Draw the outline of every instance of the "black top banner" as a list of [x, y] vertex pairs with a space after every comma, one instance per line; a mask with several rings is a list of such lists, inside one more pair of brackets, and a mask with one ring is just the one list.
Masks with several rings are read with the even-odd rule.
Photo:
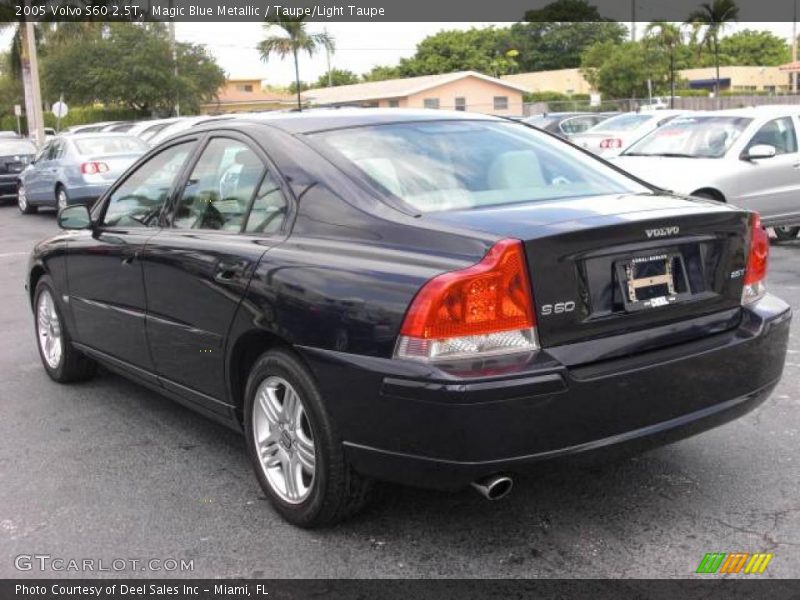
[[[229, 21], [254, 22], [282, 18], [302, 18], [307, 21], [326, 22], [447, 22], [590, 21], [611, 20], [623, 22], [685, 21], [704, 3], [697, 0], [558, 0], [554, 2], [542, 0], [463, 0], [459, 1], [401, 0], [346, 0], [340, 1], [286, 0], [0, 0], [0, 21], [24, 20], [47, 21], [116, 21], [181, 21], [212, 22]], [[735, 2], [736, 20], [743, 22], [789, 22], [797, 19], [797, 0], [739, 0]]]

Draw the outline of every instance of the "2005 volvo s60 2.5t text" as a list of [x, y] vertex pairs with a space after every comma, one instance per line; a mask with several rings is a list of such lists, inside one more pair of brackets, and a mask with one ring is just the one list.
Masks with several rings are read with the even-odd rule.
[[43, 366], [52, 379], [64, 383], [92, 377], [98, 362], [243, 432], [258, 481], [277, 510], [293, 524], [309, 527], [334, 523], [363, 507], [374, 479], [445, 489], [474, 486], [494, 499], [509, 491], [512, 475], [539, 461], [603, 449], [628, 451], [681, 438], [734, 419], [762, 403], [781, 377], [791, 317], [787, 304], [764, 291], [769, 242], [756, 214], [713, 201], [674, 196], [647, 185], [555, 137], [519, 123], [461, 113], [361, 109], [238, 117], [190, 130], [149, 151], [90, 208], [72, 205], [59, 213], [62, 233], [38, 244], [31, 256], [28, 285]]

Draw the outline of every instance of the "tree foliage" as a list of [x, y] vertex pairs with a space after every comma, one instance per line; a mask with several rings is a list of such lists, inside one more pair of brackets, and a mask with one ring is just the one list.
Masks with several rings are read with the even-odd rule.
[[720, 64], [735, 65], [777, 66], [791, 61], [791, 50], [787, 41], [768, 31], [758, 31], [746, 29], [720, 39]]
[[359, 83], [360, 79], [356, 74], [349, 70], [337, 69], [333, 68], [330, 73], [330, 78], [327, 72], [323, 74], [318, 78], [313, 87], [318, 88], [332, 86], [336, 86], [349, 85]]
[[[306, 53], [310, 57], [323, 48], [332, 53], [335, 49], [335, 40], [326, 33], [313, 33], [309, 32], [303, 17], [292, 18], [280, 16], [267, 21], [264, 25], [265, 31], [270, 34], [257, 45], [263, 62], [268, 62], [274, 55], [282, 59], [292, 55], [295, 69], [295, 84], [294, 89], [297, 96], [298, 109], [302, 108], [300, 92], [303, 83], [300, 78], [299, 65], [299, 53]], [[275, 30], [279, 30], [278, 34], [271, 34]]]
[[104, 28], [102, 36], [75, 36], [46, 44], [41, 61], [44, 99], [54, 101], [63, 93], [66, 102], [78, 104], [101, 103], [128, 107], [146, 114], [152, 112], [169, 113], [177, 98], [185, 112], [195, 112], [200, 104], [211, 101], [225, 81], [225, 74], [203, 46], [185, 43], [177, 43], [177, 78], [166, 26], [159, 23], [136, 24], [128, 23], [111, 23]]

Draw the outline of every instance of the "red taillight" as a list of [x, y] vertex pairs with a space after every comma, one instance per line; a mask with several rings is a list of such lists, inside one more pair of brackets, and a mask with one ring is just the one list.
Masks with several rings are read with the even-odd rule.
[[604, 149], [617, 148], [622, 148], [622, 140], [618, 138], [605, 138], [600, 143], [600, 148]]
[[742, 303], [752, 303], [763, 297], [766, 292], [764, 283], [767, 273], [769, 250], [769, 236], [761, 224], [760, 216], [756, 213], [752, 213], [750, 219], [750, 238], [747, 261], [744, 278], [744, 285], [742, 297]]
[[470, 267], [438, 276], [426, 283], [413, 300], [404, 320], [396, 354], [400, 357], [427, 360], [468, 357], [531, 350], [537, 348], [532, 295], [522, 245], [518, 240], [507, 239], [496, 243], [479, 263]]
[[107, 163], [94, 161], [92, 162], [88, 162], [80, 164], [80, 169], [82, 174], [90, 175], [102, 173], [110, 171]]

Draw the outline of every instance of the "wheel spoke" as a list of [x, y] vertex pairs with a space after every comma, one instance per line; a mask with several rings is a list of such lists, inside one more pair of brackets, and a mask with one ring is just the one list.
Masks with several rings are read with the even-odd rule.
[[295, 499], [299, 497], [299, 491], [297, 483], [297, 461], [292, 457], [282, 463], [287, 495], [290, 499]]
[[308, 474], [314, 474], [315, 462], [315, 453], [313, 443], [303, 436], [298, 435], [296, 438], [296, 452], [298, 460]]
[[286, 385], [284, 393], [282, 409], [282, 417], [285, 423], [288, 423], [290, 427], [294, 428], [296, 421], [296, 415], [298, 408], [298, 398], [293, 388]]
[[274, 388], [265, 388], [259, 397], [259, 402], [262, 410], [271, 428], [272, 427], [277, 426], [280, 420], [280, 416], [275, 402], [274, 401]]

